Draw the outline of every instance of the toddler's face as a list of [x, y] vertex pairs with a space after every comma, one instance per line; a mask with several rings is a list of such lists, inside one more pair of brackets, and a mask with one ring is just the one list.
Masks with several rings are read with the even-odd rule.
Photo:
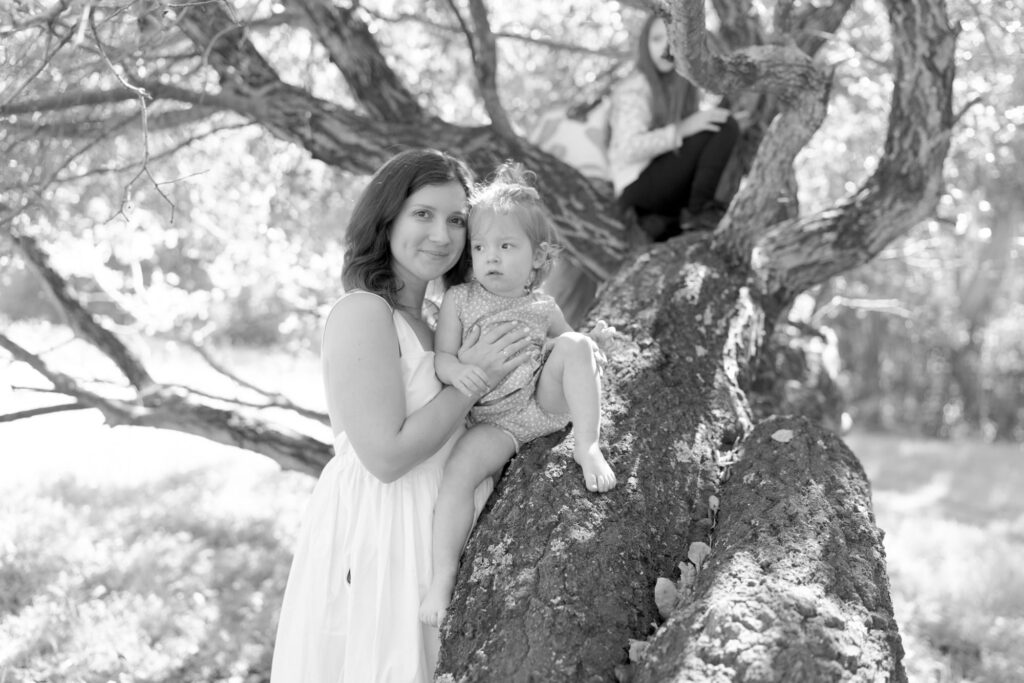
[[491, 211], [484, 211], [473, 217], [470, 233], [470, 246], [474, 278], [491, 293], [509, 297], [525, 295], [532, 278], [533, 270], [540, 265], [542, 256], [534, 246], [514, 215], [497, 214]]

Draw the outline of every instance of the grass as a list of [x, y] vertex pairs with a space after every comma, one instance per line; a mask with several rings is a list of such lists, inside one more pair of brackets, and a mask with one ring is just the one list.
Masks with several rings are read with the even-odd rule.
[[985, 444], [974, 442], [945, 442], [888, 436], [853, 434], [846, 440], [864, 465], [872, 486], [876, 522], [886, 533], [885, 542], [892, 597], [906, 652], [905, 664], [911, 681], [933, 683], [964, 681], [1007, 683], [1024, 681], [1024, 496], [1018, 494], [1024, 487], [1024, 448], [1019, 444]]
[[[277, 612], [302, 511], [314, 481], [306, 476], [284, 472], [259, 456], [181, 434], [134, 427], [107, 428], [93, 411], [80, 411], [0, 425], [0, 683], [77, 682], [157, 683], [208, 682], [253, 683], [267, 681]], [[1024, 451], [1021, 446], [942, 442], [855, 433], [846, 438], [871, 478], [877, 523], [884, 531], [893, 600], [907, 655], [905, 662], [911, 682], [1024, 682], [1024, 496]], [[296, 399], [320, 396], [315, 359], [243, 351], [230, 358], [248, 377], [264, 378]], [[219, 390], [195, 363], [158, 348], [147, 352], [169, 377]], [[0, 413], [23, 407], [22, 395], [3, 391], [0, 383]], [[28, 384], [20, 368], [4, 368], [11, 384]]]
[[[58, 474], [46, 467], [29, 467], [9, 460], [30, 457], [38, 465], [47, 455], [3, 452], [3, 470], [19, 474], [0, 485], [0, 681], [12, 683], [44, 681], [216, 681], [251, 682], [267, 680], [278, 606], [290, 560], [290, 548], [312, 480], [302, 475], [282, 473], [259, 457], [203, 443], [200, 439], [135, 428], [109, 429], [82, 415], [37, 419], [42, 445], [48, 445], [48, 434], [68, 434], [87, 442], [94, 436], [106, 452], [80, 453], [91, 472]], [[169, 441], [177, 451], [167, 458]], [[77, 425], [55, 424], [80, 419]], [[129, 453], [135, 468], [125, 465]]]

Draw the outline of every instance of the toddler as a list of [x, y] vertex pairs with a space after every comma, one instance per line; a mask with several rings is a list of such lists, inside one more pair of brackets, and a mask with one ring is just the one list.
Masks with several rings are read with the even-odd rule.
[[[420, 620], [438, 626], [450, 601], [460, 556], [474, 520], [473, 492], [481, 481], [498, 473], [524, 443], [565, 427], [571, 420], [575, 436], [574, 458], [581, 468], [588, 490], [605, 493], [616, 485], [616, 477], [599, 448], [600, 374], [592, 338], [573, 331], [553, 298], [536, 291], [550, 269], [557, 249], [553, 221], [520, 165], [506, 164], [499, 169], [494, 181], [473, 195], [469, 216], [469, 243], [473, 281], [448, 289], [442, 302], [435, 338], [435, 372], [440, 379], [471, 396], [486, 391], [469, 413], [470, 428], [456, 443], [444, 470], [433, 518], [433, 572], [430, 586], [420, 606]], [[455, 355], [469, 329], [516, 319], [529, 328], [536, 358], [520, 365], [491, 389], [482, 369], [461, 363]]]

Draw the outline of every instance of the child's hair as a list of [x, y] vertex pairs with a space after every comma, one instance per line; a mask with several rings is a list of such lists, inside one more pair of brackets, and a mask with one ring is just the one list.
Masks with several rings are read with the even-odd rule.
[[[458, 182], [469, 197], [473, 184], [472, 173], [464, 162], [444, 152], [433, 149], [411, 149], [397, 154], [385, 163], [375, 174], [356, 203], [345, 234], [345, 254], [342, 275], [342, 283], [346, 290], [363, 289], [380, 295], [394, 307], [397, 303], [397, 295], [402, 284], [393, 271], [390, 244], [390, 233], [393, 222], [397, 218], [406, 199], [425, 186]], [[442, 278], [446, 287], [465, 281], [470, 269], [469, 249], [464, 249], [460, 259]]]
[[531, 291], [539, 287], [550, 272], [556, 256], [562, 248], [557, 241], [558, 234], [552, 217], [542, 200], [539, 193], [532, 185], [535, 175], [518, 162], [506, 161], [496, 170], [491, 182], [477, 187], [471, 196], [469, 219], [471, 232], [474, 218], [487, 211], [500, 215], [516, 214], [519, 223], [528, 237], [533, 248], [543, 253], [544, 261], [534, 272], [528, 287]]

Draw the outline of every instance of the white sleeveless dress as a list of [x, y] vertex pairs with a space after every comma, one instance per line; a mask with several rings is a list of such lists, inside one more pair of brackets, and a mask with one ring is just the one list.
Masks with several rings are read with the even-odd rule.
[[[432, 514], [444, 466], [454, 443], [464, 430], [461, 426], [438, 452], [394, 482], [382, 483], [363, 466], [343, 432], [334, 439], [334, 454], [315, 485], [299, 535], [280, 614], [271, 675], [271, 683], [428, 683], [432, 679], [439, 645], [437, 629], [423, 625], [418, 618], [419, 605], [431, 578]], [[411, 326], [396, 310], [393, 317], [399, 341], [408, 415], [429, 402], [442, 388], [433, 368], [434, 353], [423, 348]], [[489, 478], [476, 490], [476, 510], [478, 515], [494, 486]]]

